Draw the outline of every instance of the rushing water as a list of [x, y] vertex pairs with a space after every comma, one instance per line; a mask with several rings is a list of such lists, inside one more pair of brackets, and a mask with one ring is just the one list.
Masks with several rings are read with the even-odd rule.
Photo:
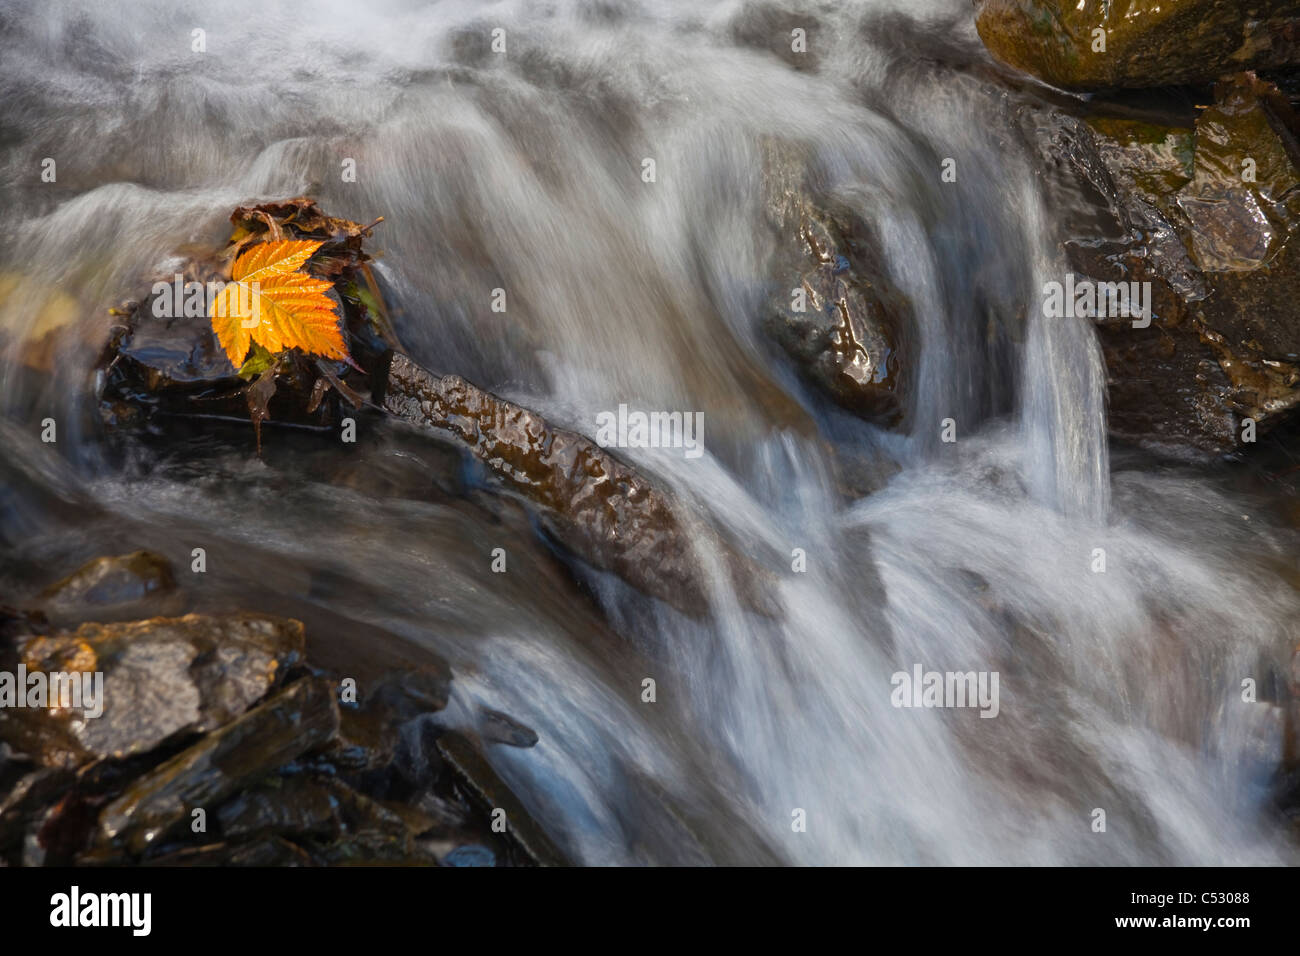
[[[92, 555], [152, 546], [182, 561], [197, 542], [210, 549], [209, 597], [264, 608], [289, 600], [358, 622], [353, 653], [364, 658], [367, 625], [446, 654], [458, 673], [446, 721], [471, 723], [480, 704], [508, 712], [540, 732], [535, 749], [490, 748], [493, 761], [561, 845], [582, 862], [1089, 863], [1277, 862], [1292, 854], [1268, 806], [1269, 775], [1281, 743], [1274, 707], [1241, 703], [1242, 678], [1265, 685], [1282, 664], [1298, 602], [1275, 568], [1294, 563], [1295, 539], [1206, 473], [1107, 461], [1103, 365], [1091, 330], [1083, 321], [1039, 319], [1032, 291], [1060, 270], [1030, 161], [1007, 144], [998, 90], [962, 65], [981, 58], [967, 0], [694, 3], [675, 0], [556, 0], [552, 3], [41, 1], [0, 10], [1, 194], [0, 326], [4, 331], [3, 575], [17, 593]], [[385, 215], [375, 241], [405, 343], [425, 366], [455, 372], [591, 435], [597, 412], [619, 406], [704, 411], [706, 455], [628, 451], [689, 507], [756, 552], [805, 550], [809, 569], [774, 582], [775, 619], [750, 613], [718, 573], [707, 618], [686, 619], [606, 576], [583, 571], [592, 599], [568, 587], [525, 521], [499, 515], [478, 490], [384, 494], [444, 454], [376, 421], [343, 477], [324, 478], [341, 452], [331, 440], [272, 432], [265, 462], [240, 440], [108, 455], [91, 410], [93, 349], [59, 352], [44, 375], [24, 370], [22, 340], [130, 297], [185, 244], [219, 241], [232, 206], [311, 191], [326, 211], [364, 222]], [[915, 304], [918, 341], [907, 428], [889, 433], [843, 416], [809, 393], [764, 342], [758, 325], [775, 245], [763, 218], [761, 144], [767, 136], [812, 144], [836, 194], [874, 224], [893, 279]], [[891, 707], [891, 674], [913, 668], [999, 672], [1000, 714]], [[842, 475], [865, 462], [878, 491], [850, 494]], [[808, 31], [807, 60], [776, 55], [795, 26]], [[512, 552], [506, 575], [486, 570], [494, 546]], [[940, 158], [958, 156], [958, 183], [939, 182]], [[57, 446], [38, 441], [40, 419], [61, 423]], [[997, 303], [1004, 334], [989, 337], [987, 303]], [[657, 680], [657, 703], [641, 702], [642, 678]], [[939, 441], [942, 419], [955, 419], [958, 442]], [[506, 313], [490, 310], [494, 288], [509, 290]], [[44, 157], [56, 159], [57, 182], [40, 181]], [[641, 181], [644, 158], [655, 159], [657, 182]], [[1106, 810], [1106, 833], [1092, 832], [1094, 808]]]

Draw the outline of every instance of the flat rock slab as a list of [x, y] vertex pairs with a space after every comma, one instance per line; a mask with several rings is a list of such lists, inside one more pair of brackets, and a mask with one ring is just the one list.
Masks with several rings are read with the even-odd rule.
[[200, 615], [106, 624], [87, 622], [73, 631], [19, 638], [15, 643], [18, 659], [28, 672], [84, 674], [102, 673], [102, 714], [92, 717], [93, 706], [84, 701], [80, 707], [6, 708], [0, 711], [0, 738], [44, 765], [71, 766], [106, 757], [121, 759], [148, 751], [178, 734], [209, 732], [245, 712], [281, 680], [286, 669], [303, 660], [304, 630], [298, 621], [262, 615], [238, 614]]
[[214, 810], [227, 798], [289, 762], [336, 740], [340, 719], [332, 686], [316, 677], [296, 681], [228, 725], [207, 736], [132, 783], [122, 795], [105, 807], [99, 818], [98, 835], [100, 846], [120, 845], [138, 855], [189, 819], [194, 809]]
[[515, 795], [493, 769], [477, 747], [470, 739], [455, 731], [448, 731], [436, 741], [439, 753], [474, 801], [491, 810], [501, 809], [505, 811], [507, 831], [524, 852], [539, 866], [568, 866], [568, 861], [523, 806]]

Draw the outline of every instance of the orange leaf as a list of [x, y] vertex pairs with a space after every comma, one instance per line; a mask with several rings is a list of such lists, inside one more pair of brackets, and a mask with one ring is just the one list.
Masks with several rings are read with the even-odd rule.
[[333, 284], [298, 271], [323, 243], [318, 241], [285, 240], [257, 243], [240, 255], [232, 269], [232, 279], [214, 299], [210, 316], [213, 328], [224, 351], [236, 369], [241, 366], [252, 342], [260, 344], [273, 354], [292, 348], [330, 358], [345, 359], [347, 352], [333, 302], [324, 294]]

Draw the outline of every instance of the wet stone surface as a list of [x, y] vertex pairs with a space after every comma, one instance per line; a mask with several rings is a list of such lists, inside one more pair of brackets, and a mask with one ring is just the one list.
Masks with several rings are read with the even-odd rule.
[[[454, 675], [434, 654], [355, 685], [311, 668], [300, 621], [244, 612], [48, 627], [40, 614], [10, 608], [0, 653], [36, 670], [104, 674], [103, 715], [92, 717], [86, 708], [5, 708], [0, 721], [0, 863], [28, 865], [309, 866], [383, 863], [457, 866], [557, 864], [565, 859], [472, 744], [433, 720], [448, 704]], [[537, 744], [538, 735], [508, 715], [488, 709], [483, 716], [485, 738], [525, 748]], [[494, 826], [493, 809], [507, 807], [510, 827]], [[112, 558], [86, 565], [87, 569], [117, 566]], [[42, 593], [64, 594], [65, 582]]]
[[[1174, 4], [1163, 0], [1127, 0], [1122, 4], [1097, 0], [980, 0], [976, 23], [981, 39], [996, 59], [1063, 89], [1089, 90], [1212, 82], [1223, 74], [1250, 68], [1258, 69], [1300, 65], [1300, 12], [1290, 0], [1260, 0], [1248, 4], [1237, 0], [1186, 0]], [[1105, 49], [1100, 49], [1095, 31], [1104, 30]]]
[[1098, 317], [1097, 328], [1108, 372], [1108, 423], [1113, 437], [1177, 456], [1217, 455], [1249, 449], [1252, 435], [1245, 422], [1254, 422], [1254, 438], [1292, 417], [1300, 403], [1300, 324], [1295, 321], [1297, 224], [1300, 220], [1300, 120], [1275, 86], [1245, 72], [1226, 78], [1214, 88], [1213, 103], [1196, 115], [1138, 115], [1098, 100], [1079, 116], [1064, 110], [1026, 111], [1021, 117], [1049, 172], [1049, 181], [1067, 212], [1060, 235], [1067, 262], [1082, 280], [1144, 284], [1150, 291], [1151, 322], [1143, 328], [1126, 317]]

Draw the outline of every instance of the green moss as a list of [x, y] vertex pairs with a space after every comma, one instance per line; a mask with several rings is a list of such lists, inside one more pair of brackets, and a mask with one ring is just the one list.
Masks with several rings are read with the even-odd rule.
[[252, 343], [252, 350], [238, 372], [240, 378], [250, 381], [263, 373], [274, 364], [277, 358], [263, 346], [257, 343]]

